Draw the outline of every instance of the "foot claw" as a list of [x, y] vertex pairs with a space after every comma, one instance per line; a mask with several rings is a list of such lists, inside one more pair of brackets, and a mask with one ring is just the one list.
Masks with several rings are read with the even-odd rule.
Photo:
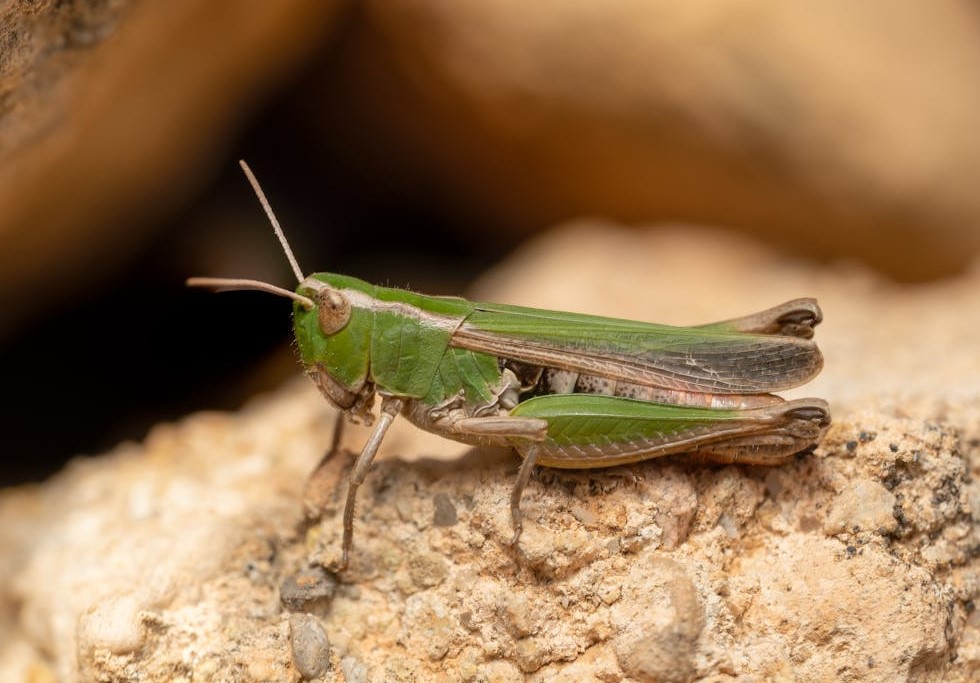
[[335, 574], [339, 574], [347, 570], [349, 563], [348, 553], [345, 551], [343, 554], [342, 559], [338, 562], [331, 563], [328, 570]]

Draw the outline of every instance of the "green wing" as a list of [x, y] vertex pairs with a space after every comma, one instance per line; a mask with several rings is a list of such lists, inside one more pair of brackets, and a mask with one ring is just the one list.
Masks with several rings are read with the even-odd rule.
[[564, 369], [644, 385], [684, 391], [726, 394], [765, 393], [787, 389], [804, 383], [817, 374], [822, 366], [822, 357], [814, 342], [799, 337], [758, 333], [733, 332], [725, 322], [700, 328], [678, 327], [595, 316], [512, 306], [480, 303], [453, 334], [450, 345], [484, 352], [534, 365]]

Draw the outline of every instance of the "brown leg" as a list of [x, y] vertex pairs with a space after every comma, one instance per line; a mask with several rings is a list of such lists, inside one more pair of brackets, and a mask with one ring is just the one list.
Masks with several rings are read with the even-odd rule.
[[352, 545], [354, 516], [357, 490], [364, 481], [387, 430], [402, 409], [405, 402], [401, 399], [388, 396], [383, 398], [379, 420], [355, 463], [350, 479], [347, 498], [344, 511], [344, 522], [342, 548], [342, 560], [337, 570], [341, 571], [347, 568], [349, 561], [349, 552]]
[[450, 420], [444, 431], [447, 435], [463, 435], [473, 437], [502, 445], [507, 444], [520, 444], [518, 450], [524, 459], [511, 495], [511, 510], [514, 532], [511, 543], [516, 544], [522, 532], [522, 517], [520, 506], [522, 493], [528, 482], [538, 454], [538, 448], [535, 442], [544, 440], [547, 435], [548, 422], [544, 419], [501, 416], [461, 418]]
[[826, 403], [819, 399], [800, 399], [769, 409], [777, 411], [778, 423], [756, 433], [737, 435], [700, 446], [694, 456], [718, 462], [766, 465], [778, 465], [791, 459], [798, 454], [812, 452], [830, 424], [830, 417]]
[[332, 458], [339, 449], [343, 434], [344, 428], [346, 421], [345, 415], [343, 411], [338, 411], [335, 419], [330, 448], [324, 456], [320, 463], [319, 467]]
[[344, 411], [339, 411], [336, 415], [330, 446], [308, 478], [304, 489], [303, 502], [306, 515], [308, 519], [313, 520], [318, 519], [327, 505], [333, 486], [332, 477], [327, 467], [328, 463], [340, 449], [344, 425], [346, 421]]
[[538, 446], [532, 445], [521, 453], [524, 459], [521, 466], [511, 494], [511, 511], [514, 534], [511, 540], [511, 545], [517, 545], [523, 529], [522, 516], [520, 505], [523, 492], [528, 482], [537, 458]]

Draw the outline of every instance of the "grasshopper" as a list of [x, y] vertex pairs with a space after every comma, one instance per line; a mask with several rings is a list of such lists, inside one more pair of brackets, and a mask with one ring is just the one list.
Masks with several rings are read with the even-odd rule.
[[[240, 162], [270, 221], [299, 283], [295, 292], [251, 279], [191, 278], [186, 284], [217, 289], [256, 289], [292, 298], [295, 339], [305, 371], [327, 400], [340, 410], [328, 459], [338, 448], [342, 418], [375, 426], [352, 468], [344, 512], [341, 570], [348, 566], [357, 493], [392, 422], [401, 415], [420, 428], [468, 444], [513, 447], [523, 459], [511, 494], [512, 544], [517, 543], [522, 531], [521, 497], [535, 465], [571, 469], [607, 467], [680, 453], [716, 462], [776, 465], [815, 448], [831, 423], [827, 402], [813, 398], [787, 401], [771, 393], [804, 384], [821, 370], [823, 358], [811, 337], [823, 315], [814, 299], [800, 298], [752, 315], [695, 327], [681, 327], [421, 294], [374, 285], [353, 277], [329, 273], [303, 275], [269, 203], [247, 164]], [[377, 397], [382, 401], [377, 420], [371, 410]]]

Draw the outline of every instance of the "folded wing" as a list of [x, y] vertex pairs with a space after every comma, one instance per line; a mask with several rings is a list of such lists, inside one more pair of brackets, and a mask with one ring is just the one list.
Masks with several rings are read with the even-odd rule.
[[451, 345], [539, 366], [558, 368], [650, 386], [687, 391], [726, 394], [766, 393], [788, 389], [805, 383], [820, 371], [823, 361], [819, 349], [811, 340], [793, 336], [732, 332], [719, 329], [679, 327], [562, 312], [493, 304], [477, 304], [476, 309], [452, 335]]

